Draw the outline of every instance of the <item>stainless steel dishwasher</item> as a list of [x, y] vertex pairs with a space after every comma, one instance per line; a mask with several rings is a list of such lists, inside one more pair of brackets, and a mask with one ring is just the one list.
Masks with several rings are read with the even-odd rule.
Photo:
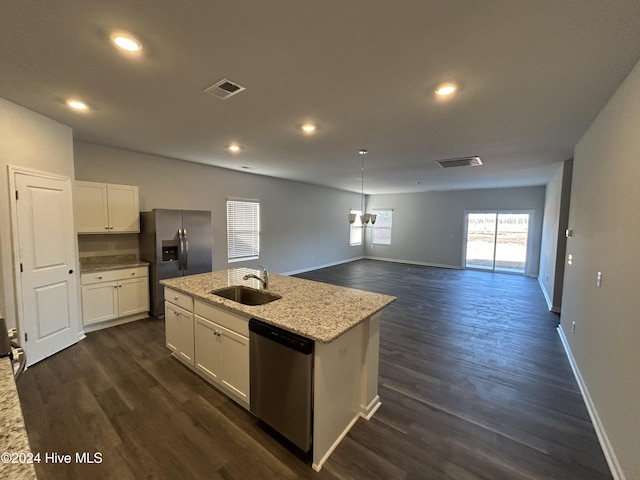
[[309, 339], [251, 318], [249, 322], [250, 338], [250, 410], [259, 418], [290, 441], [304, 452], [310, 451], [312, 442], [313, 416], [313, 360], [314, 342]]

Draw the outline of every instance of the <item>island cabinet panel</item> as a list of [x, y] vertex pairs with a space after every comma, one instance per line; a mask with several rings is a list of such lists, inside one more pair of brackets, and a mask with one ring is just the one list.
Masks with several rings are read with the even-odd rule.
[[379, 358], [380, 324], [381, 316], [381, 311], [370, 317], [363, 325], [362, 333], [363, 357], [361, 387], [361, 416], [367, 420], [372, 417], [381, 404], [378, 392]]
[[353, 425], [361, 417], [369, 420], [381, 404], [378, 395], [379, 330], [381, 314], [378, 312], [365, 320], [330, 343], [316, 343], [314, 363], [314, 433], [313, 468], [318, 471]]
[[249, 386], [250, 382], [249, 357], [248, 318], [237, 315], [196, 300], [194, 306], [195, 314], [195, 369], [207, 379], [221, 388], [241, 404], [247, 408], [249, 404]]
[[180, 292], [166, 288], [165, 287], [164, 293], [165, 297], [164, 298], [171, 303], [188, 311], [193, 312], [194, 310], [193, 298]]
[[189, 366], [194, 366], [194, 318], [193, 313], [182, 308], [168, 301], [165, 301], [165, 313], [166, 345], [172, 351], [174, 356]]
[[220, 373], [222, 369], [222, 350], [217, 325], [197, 315], [195, 317], [195, 330], [194, 334], [195, 340], [195, 366], [197, 370], [211, 381], [216, 383], [220, 383]]
[[359, 324], [330, 343], [315, 343], [314, 371], [314, 423], [313, 446], [313, 468], [319, 471], [323, 464], [359, 417], [360, 415], [363, 350], [362, 342], [363, 330], [363, 324]]

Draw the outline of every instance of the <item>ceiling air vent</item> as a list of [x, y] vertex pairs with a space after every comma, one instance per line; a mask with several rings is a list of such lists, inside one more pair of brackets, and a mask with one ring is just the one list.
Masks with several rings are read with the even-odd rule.
[[245, 87], [238, 84], [227, 79], [222, 79], [213, 85], [205, 89], [204, 92], [215, 96], [223, 100], [225, 100], [232, 96], [245, 90]]
[[468, 166], [478, 166], [483, 164], [479, 156], [473, 156], [471, 157], [466, 157], [450, 159], [442, 160], [436, 162], [443, 168], [459, 167]]

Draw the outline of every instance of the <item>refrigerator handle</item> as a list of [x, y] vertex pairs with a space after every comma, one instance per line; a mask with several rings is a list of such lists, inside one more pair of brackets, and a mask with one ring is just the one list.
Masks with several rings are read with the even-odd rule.
[[187, 230], [185, 227], [183, 230], [183, 269], [185, 272], [188, 268], [188, 243]]
[[179, 228], [177, 233], [178, 239], [178, 270], [181, 271], [183, 270], [183, 258], [184, 252], [183, 254], [184, 249], [183, 244], [183, 237], [182, 228]]

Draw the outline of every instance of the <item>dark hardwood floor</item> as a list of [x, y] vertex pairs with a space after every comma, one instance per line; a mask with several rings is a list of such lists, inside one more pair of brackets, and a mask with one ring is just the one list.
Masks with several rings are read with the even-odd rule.
[[88, 334], [85, 340], [28, 369], [17, 384], [33, 452], [101, 452], [101, 464], [37, 464], [38, 479], [297, 479], [612, 479], [556, 330], [558, 317], [548, 311], [536, 279], [511, 275], [441, 269], [364, 260], [298, 275], [301, 277], [394, 295], [399, 299], [384, 311], [381, 327], [380, 392], [382, 406], [370, 421], [359, 420], [319, 473], [264, 431], [253, 417], [170, 357], [164, 345], [164, 322], [152, 318]]

